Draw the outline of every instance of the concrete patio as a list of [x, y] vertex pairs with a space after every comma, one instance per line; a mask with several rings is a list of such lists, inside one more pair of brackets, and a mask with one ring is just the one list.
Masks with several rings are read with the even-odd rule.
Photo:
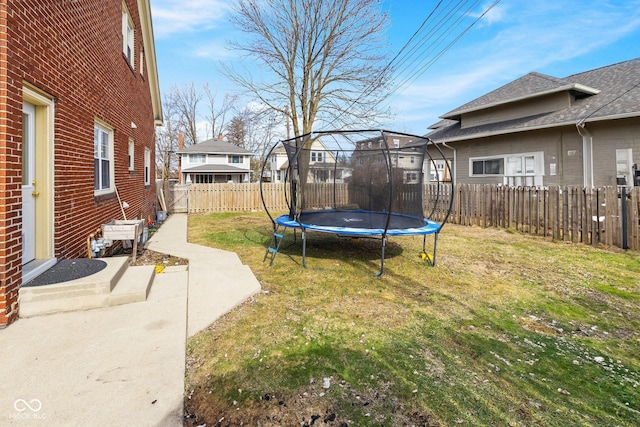
[[242, 264], [236, 254], [192, 244], [186, 242], [187, 215], [171, 215], [147, 244], [148, 249], [189, 259], [189, 266], [169, 267], [155, 277], [146, 301], [89, 310], [68, 312], [28, 318], [21, 318], [0, 332], [2, 391], [0, 395], [0, 425], [60, 425], [71, 426], [100, 425], [183, 426], [183, 405], [186, 339], [204, 329], [221, 316], [261, 290], [260, 286], [248, 267]]

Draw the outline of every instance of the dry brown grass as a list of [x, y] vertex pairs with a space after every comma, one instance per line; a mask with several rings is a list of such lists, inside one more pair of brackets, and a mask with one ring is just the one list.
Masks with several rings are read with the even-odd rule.
[[[263, 286], [263, 292], [189, 341], [186, 407], [192, 425], [380, 425], [640, 425], [639, 363], [640, 337], [640, 255], [547, 241], [499, 230], [447, 225], [441, 233], [437, 266], [431, 268], [419, 257], [423, 240], [414, 238], [391, 239], [384, 277], [374, 278], [379, 266], [379, 245], [377, 241], [344, 239], [331, 235], [309, 235], [307, 270], [301, 267], [299, 243], [283, 249], [272, 267], [262, 261], [271, 231], [267, 218], [257, 214], [227, 214], [190, 217], [189, 239], [193, 242], [235, 251], [250, 266]], [[331, 379], [329, 388], [322, 387], [324, 377]]]

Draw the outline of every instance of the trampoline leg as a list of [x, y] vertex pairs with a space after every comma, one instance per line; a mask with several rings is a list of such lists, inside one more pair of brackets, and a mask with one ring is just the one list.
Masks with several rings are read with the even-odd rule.
[[436, 258], [437, 243], [438, 237], [438, 233], [434, 233], [434, 237], [433, 256], [430, 256], [426, 251], [426, 243], [427, 235], [423, 235], [423, 240], [422, 257], [428, 262], [430, 266], [435, 266]]
[[379, 277], [383, 275], [384, 271], [385, 250], [386, 242], [386, 237], [382, 237], [381, 254], [381, 265], [380, 272], [376, 274], [375, 273], [375, 277]]
[[306, 262], [306, 234], [304, 230], [301, 231], [302, 245], [302, 264], [305, 269], [307, 267]]
[[438, 237], [439, 233], [436, 232], [434, 235], [434, 243], [433, 254], [433, 258], [430, 263], [432, 265], [430, 266], [435, 266], [436, 260], [436, 254]]

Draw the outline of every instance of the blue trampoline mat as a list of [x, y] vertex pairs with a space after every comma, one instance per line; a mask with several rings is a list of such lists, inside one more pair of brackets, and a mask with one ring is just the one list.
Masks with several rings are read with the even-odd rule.
[[304, 212], [299, 215], [298, 220], [290, 220], [287, 214], [276, 217], [275, 222], [282, 226], [292, 228], [303, 228], [307, 230], [353, 236], [380, 236], [384, 234], [385, 226], [388, 218], [389, 224], [387, 231], [387, 236], [420, 235], [426, 235], [438, 232], [441, 226], [439, 223], [427, 219], [399, 214], [358, 210], [325, 210]]

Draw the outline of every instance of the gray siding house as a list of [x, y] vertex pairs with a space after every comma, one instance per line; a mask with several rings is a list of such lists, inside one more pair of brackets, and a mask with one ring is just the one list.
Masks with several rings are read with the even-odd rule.
[[427, 136], [449, 153], [454, 164], [454, 176], [457, 183], [481, 183], [520, 186], [622, 186], [640, 185], [640, 65], [640, 58], [562, 78], [558, 78], [533, 72], [522, 77], [441, 116], [443, 120], [431, 126], [431, 131]]

